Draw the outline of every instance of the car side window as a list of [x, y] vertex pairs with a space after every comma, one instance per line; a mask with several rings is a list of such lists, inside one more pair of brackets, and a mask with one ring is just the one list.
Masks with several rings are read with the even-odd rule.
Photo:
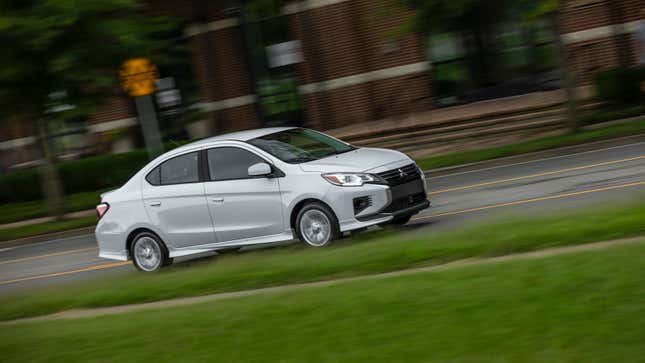
[[147, 174], [146, 179], [151, 185], [157, 186], [161, 184], [160, 177], [160, 166], [158, 166], [155, 168]]
[[[172, 158], [162, 163], [159, 167], [159, 181], [161, 185], [176, 184], [199, 182], [198, 152], [192, 152]], [[150, 179], [148, 179], [152, 185], [156, 177], [149, 175]]]
[[242, 148], [230, 147], [219, 147], [210, 149], [207, 152], [209, 172], [211, 181], [217, 181], [239, 179], [246, 179], [250, 178], [248, 174], [248, 168], [252, 165], [266, 161], [253, 153]]

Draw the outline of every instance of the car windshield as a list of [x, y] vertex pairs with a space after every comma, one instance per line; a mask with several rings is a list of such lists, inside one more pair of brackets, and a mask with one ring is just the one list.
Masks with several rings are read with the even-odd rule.
[[288, 163], [296, 164], [316, 160], [354, 150], [353, 146], [347, 144], [323, 134], [312, 130], [297, 128], [274, 133], [250, 140], [249, 143]]

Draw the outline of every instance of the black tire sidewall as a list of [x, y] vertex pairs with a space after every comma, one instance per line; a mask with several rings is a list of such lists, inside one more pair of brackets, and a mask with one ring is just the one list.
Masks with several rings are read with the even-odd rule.
[[[148, 232], [142, 232], [138, 234], [134, 238], [130, 249], [130, 253], [132, 258], [133, 264], [139, 271], [146, 272], [154, 272], [158, 271], [162, 268], [171, 264], [173, 259], [169, 258], [169, 253], [167, 248], [163, 242], [155, 234]], [[141, 268], [135, 258], [134, 253], [134, 248], [138, 240], [144, 237], [148, 237], [152, 238], [159, 247], [162, 255], [160, 264], [155, 270], [149, 271]]]
[[[337, 219], [335, 215], [331, 209], [325, 205], [321, 203], [316, 202], [312, 202], [305, 205], [298, 213], [296, 220], [295, 227], [297, 236], [301, 242], [311, 247], [323, 247], [329, 245], [333, 241], [339, 238], [340, 232], [339, 224]], [[318, 210], [325, 214], [330, 221], [331, 225], [331, 233], [329, 239], [323, 244], [318, 246], [309, 244], [304, 237], [300, 228], [301, 219], [304, 213], [313, 209]]]

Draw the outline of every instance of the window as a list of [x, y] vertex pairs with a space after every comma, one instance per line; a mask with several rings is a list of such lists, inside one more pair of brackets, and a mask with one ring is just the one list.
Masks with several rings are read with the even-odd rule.
[[146, 179], [151, 185], [155, 185], [156, 186], [161, 184], [160, 177], [160, 167], [158, 166], [155, 168], [150, 172], [147, 174]]
[[244, 179], [249, 178], [248, 172], [248, 168], [253, 165], [258, 163], [265, 162], [262, 158], [244, 149], [232, 147], [221, 147], [217, 148], [209, 149], [207, 153], [208, 157], [208, 163], [211, 180], [218, 181], [236, 179]]
[[[199, 181], [198, 163], [198, 152], [193, 152], [187, 154], [181, 155], [166, 161], [159, 166], [160, 182], [163, 185], [197, 182]], [[147, 179], [154, 185], [151, 181], [155, 181], [154, 176], [149, 175], [150, 179]]]

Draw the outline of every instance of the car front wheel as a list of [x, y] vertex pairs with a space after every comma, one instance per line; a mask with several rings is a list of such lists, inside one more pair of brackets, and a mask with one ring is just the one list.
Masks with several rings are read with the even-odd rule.
[[317, 247], [326, 246], [334, 240], [338, 238], [340, 234], [338, 222], [333, 212], [326, 206], [320, 203], [309, 203], [299, 211], [296, 221], [296, 231], [300, 240], [310, 246]]

